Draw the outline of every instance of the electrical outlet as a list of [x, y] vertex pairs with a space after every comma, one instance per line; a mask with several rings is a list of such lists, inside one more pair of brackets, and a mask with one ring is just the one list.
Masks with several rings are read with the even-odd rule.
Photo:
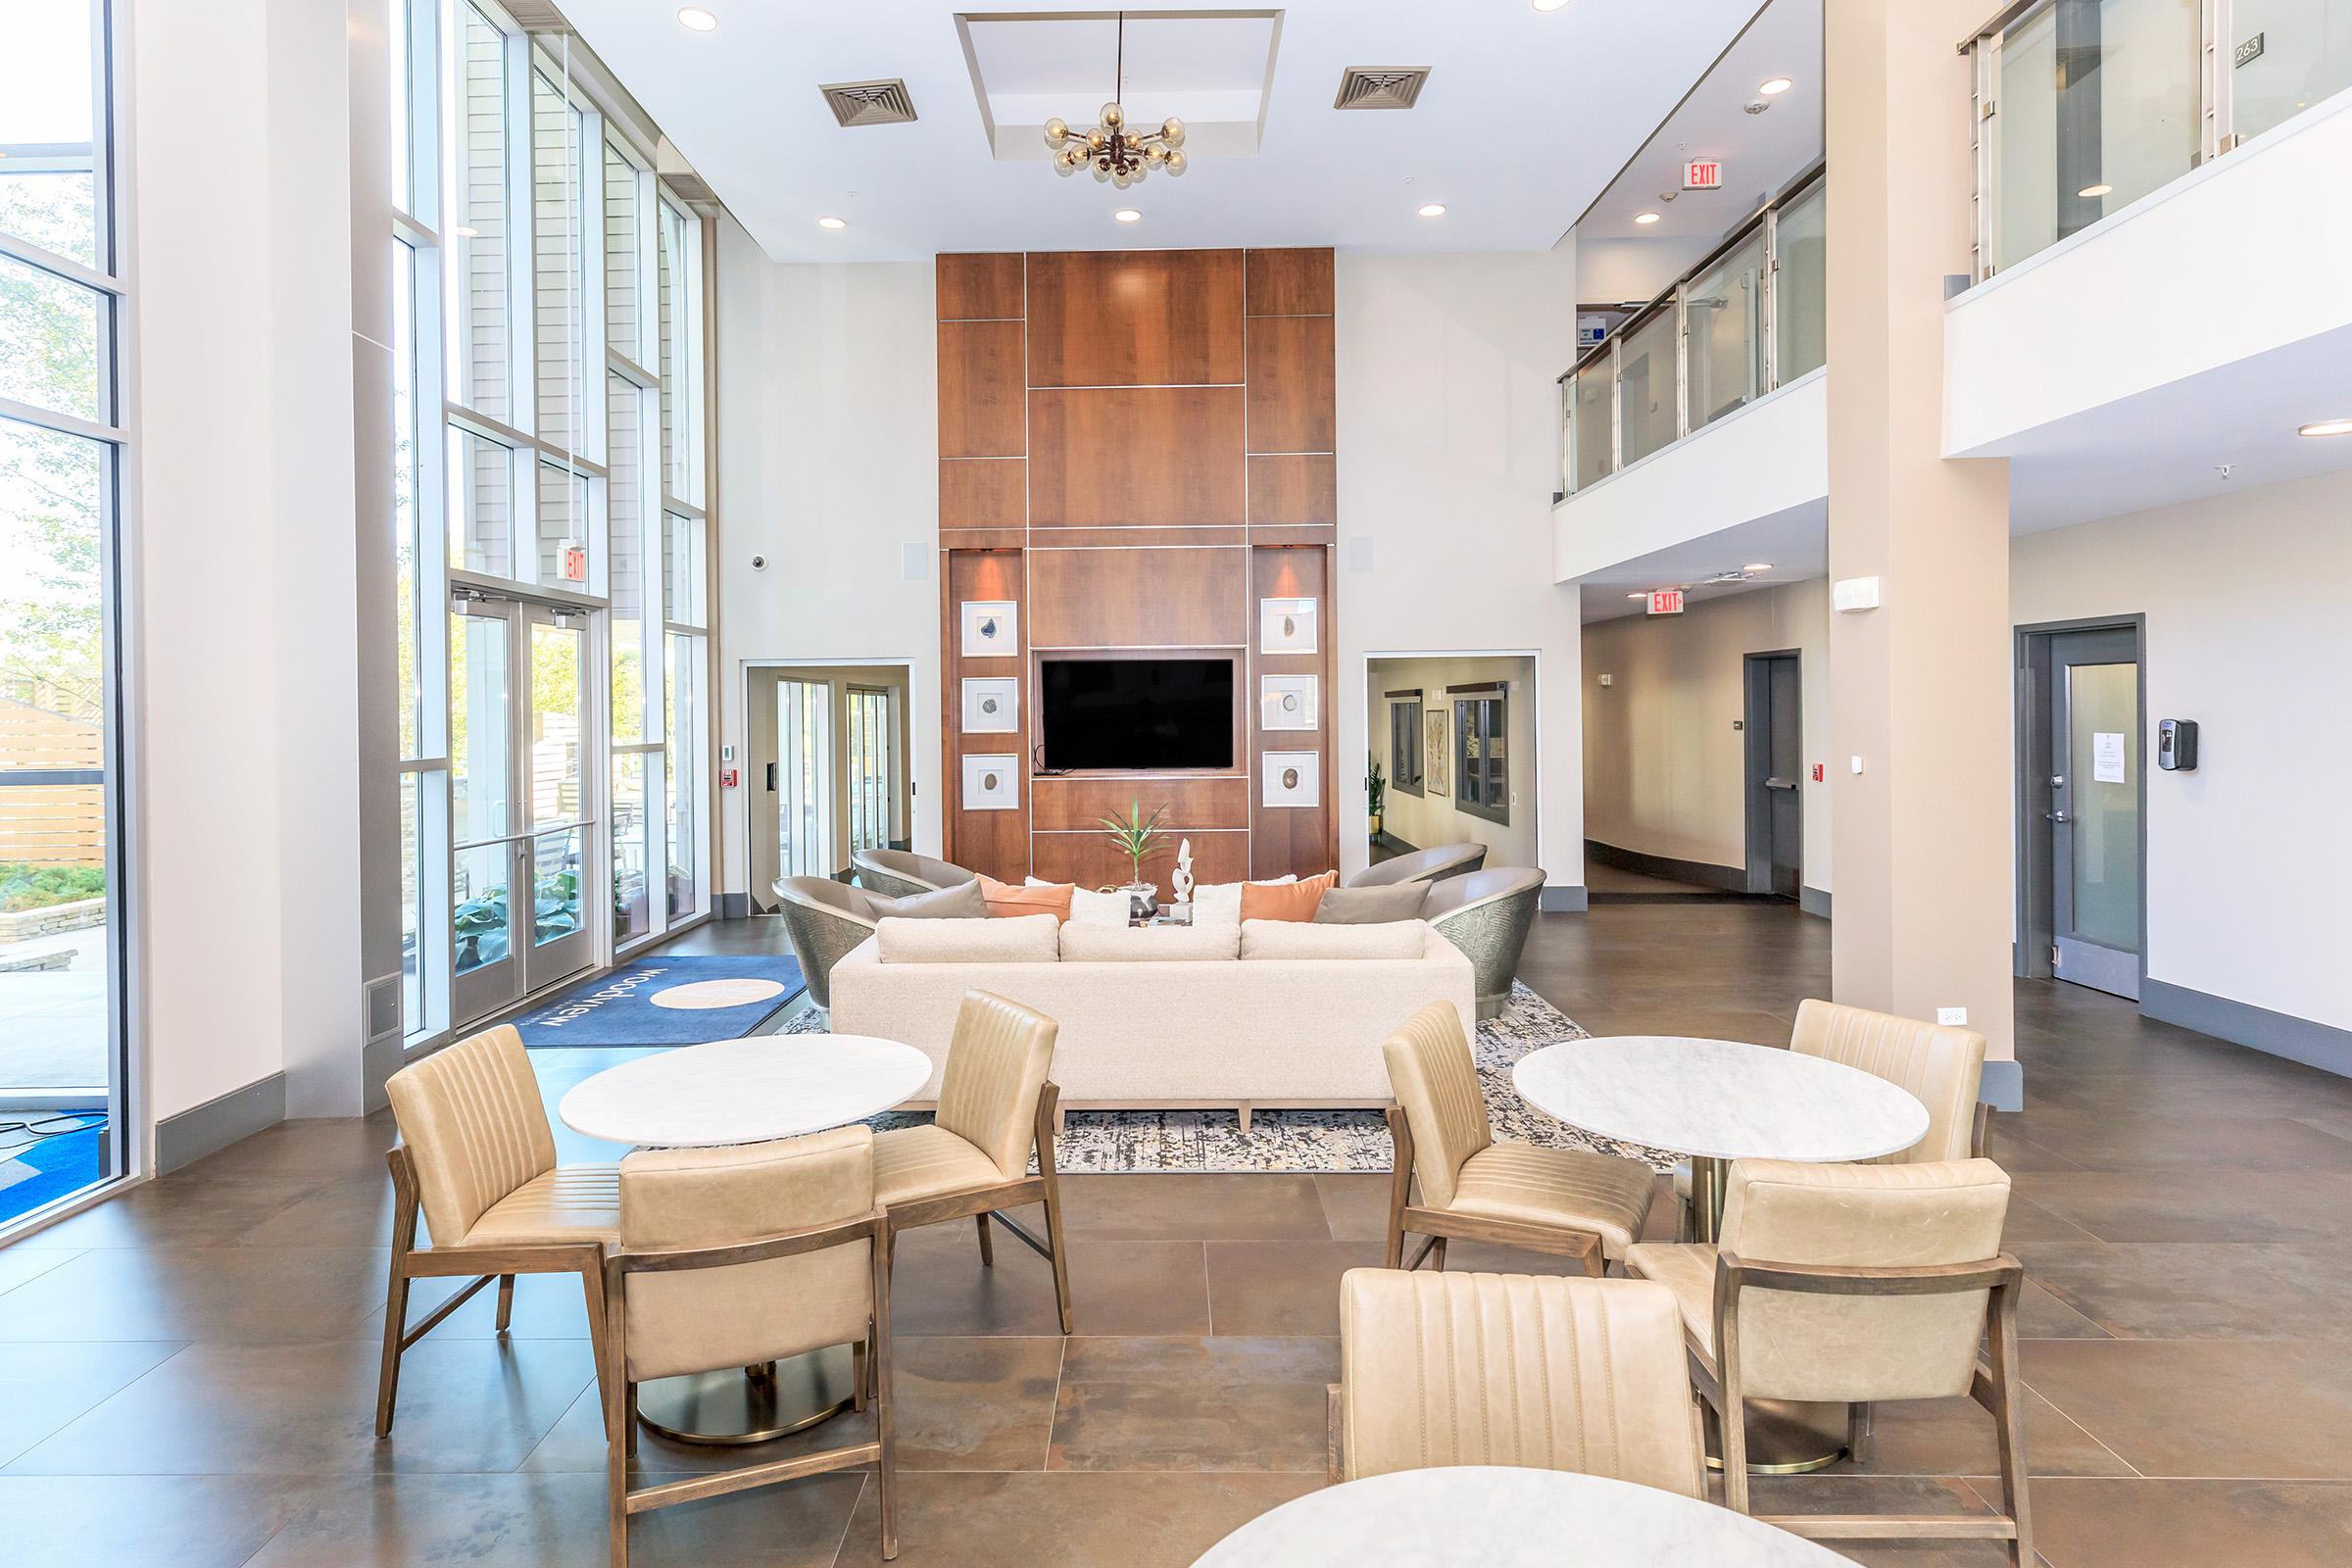
[[1963, 1006], [1943, 1006], [1936, 1009], [1936, 1021], [1939, 1026], [1966, 1026], [1968, 1019], [1967, 1009]]

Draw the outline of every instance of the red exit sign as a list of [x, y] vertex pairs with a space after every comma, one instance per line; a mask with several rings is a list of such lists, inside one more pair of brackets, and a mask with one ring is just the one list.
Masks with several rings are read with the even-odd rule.
[[1680, 588], [1652, 591], [1648, 596], [1647, 612], [1652, 615], [1667, 614], [1681, 614], [1684, 611], [1684, 591]]
[[1723, 170], [1720, 162], [1711, 160], [1692, 160], [1686, 163], [1683, 187], [1687, 190], [1713, 190], [1721, 188], [1723, 177]]

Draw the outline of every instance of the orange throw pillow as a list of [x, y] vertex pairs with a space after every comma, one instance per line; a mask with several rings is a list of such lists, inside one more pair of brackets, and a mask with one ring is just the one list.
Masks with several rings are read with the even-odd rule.
[[1312, 921], [1323, 894], [1336, 884], [1336, 870], [1315, 877], [1285, 884], [1250, 882], [1243, 884], [1240, 918], [1304, 922]]
[[978, 878], [990, 917], [1017, 917], [1052, 912], [1061, 923], [1070, 918], [1074, 884], [1039, 885], [1016, 885], [1000, 882], [983, 874]]

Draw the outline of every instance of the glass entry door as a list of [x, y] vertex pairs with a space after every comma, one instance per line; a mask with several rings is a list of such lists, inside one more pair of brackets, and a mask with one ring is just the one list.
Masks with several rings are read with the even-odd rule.
[[851, 851], [889, 848], [893, 842], [892, 817], [897, 796], [892, 695], [889, 689], [852, 685], [847, 690], [848, 729], [847, 762]]
[[588, 746], [588, 615], [516, 601], [469, 601], [453, 612], [450, 639], [453, 1023], [460, 1027], [501, 1010], [541, 987], [590, 967], [595, 958], [586, 858], [594, 825], [584, 758], [603, 749]]
[[786, 679], [776, 684], [778, 874], [829, 877], [836, 872], [832, 804], [835, 769], [832, 745], [832, 686], [828, 683]]
[[2129, 628], [2065, 633], [2052, 638], [2049, 726], [2053, 974], [2057, 978], [2135, 999], [2138, 995], [2142, 890], [2140, 810], [2141, 729], [2136, 637]]

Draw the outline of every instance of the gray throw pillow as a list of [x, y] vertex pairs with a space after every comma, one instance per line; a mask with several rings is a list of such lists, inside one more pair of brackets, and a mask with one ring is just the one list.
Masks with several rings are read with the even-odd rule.
[[1356, 888], [1334, 888], [1325, 892], [1313, 917], [1313, 923], [1338, 924], [1384, 924], [1420, 918], [1429, 884], [1409, 883], [1396, 885]]
[[989, 911], [980, 883], [975, 879], [955, 886], [894, 899], [873, 894], [869, 891], [867, 895], [875, 918], [985, 918]]

